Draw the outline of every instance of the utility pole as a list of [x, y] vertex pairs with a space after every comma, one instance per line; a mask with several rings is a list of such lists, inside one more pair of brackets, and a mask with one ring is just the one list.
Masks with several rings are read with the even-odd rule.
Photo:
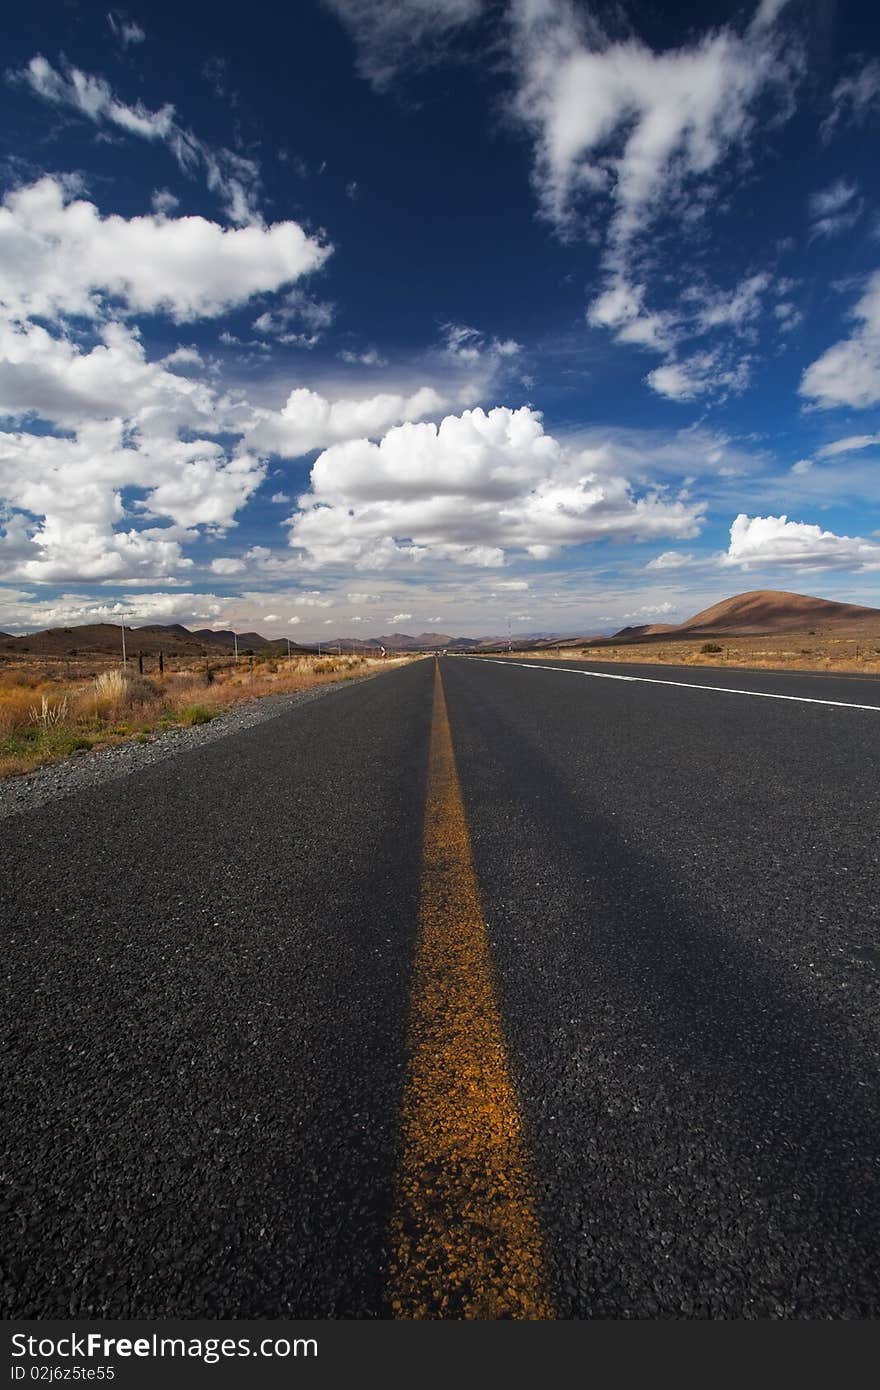
[[238, 641], [237, 632], [233, 632], [234, 640], [234, 658], [237, 663], [239, 658], [238, 647]]
[[289, 636], [286, 639], [287, 643], [288, 663], [289, 665], [291, 662], [291, 642]]
[[122, 641], [122, 650], [123, 666], [127, 667], [126, 645], [124, 619], [121, 623]]

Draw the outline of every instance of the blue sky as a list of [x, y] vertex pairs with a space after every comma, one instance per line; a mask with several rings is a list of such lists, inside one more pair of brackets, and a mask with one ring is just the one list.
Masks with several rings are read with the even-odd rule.
[[677, 620], [734, 591], [771, 586], [880, 605], [880, 221], [875, 155], [880, 124], [880, 14], [832, 0], [597, 5], [554, 0], [306, 0], [293, 7], [160, 4], [120, 11], [84, 2], [21, 7], [6, 25], [0, 102], [0, 628], [14, 631], [107, 618], [253, 628], [298, 639], [433, 628], [458, 634], [601, 631], [632, 621]]

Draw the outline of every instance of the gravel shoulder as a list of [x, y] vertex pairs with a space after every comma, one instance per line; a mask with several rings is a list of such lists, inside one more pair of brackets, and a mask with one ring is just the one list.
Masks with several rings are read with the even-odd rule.
[[237, 734], [343, 688], [374, 678], [372, 674], [320, 685], [304, 691], [265, 696], [234, 708], [215, 717], [210, 723], [190, 728], [174, 728], [157, 734], [151, 743], [140, 744], [132, 742], [77, 755], [65, 761], [47, 765], [25, 774], [0, 781], [0, 820], [95, 786], [133, 774], [171, 757], [175, 757]]

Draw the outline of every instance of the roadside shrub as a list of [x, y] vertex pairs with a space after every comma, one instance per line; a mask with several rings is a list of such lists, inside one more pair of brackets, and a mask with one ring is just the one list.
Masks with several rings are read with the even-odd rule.
[[[44, 731], [29, 728], [7, 738], [0, 738], [0, 761], [15, 763], [24, 762], [26, 766], [36, 766], [60, 757], [65, 757], [76, 751], [90, 749], [93, 741], [67, 729], [57, 727]], [[8, 770], [17, 770], [14, 766]]]
[[31, 723], [45, 730], [54, 728], [66, 722], [68, 714], [68, 701], [66, 695], [53, 702], [48, 695], [42, 694], [40, 704], [32, 707], [29, 712]]
[[701, 654], [716, 654], [721, 653], [723, 649], [720, 645], [709, 642], [705, 642], [700, 648]]
[[23, 686], [17, 683], [12, 687], [7, 687], [0, 691], [0, 733], [11, 734], [33, 722], [31, 711], [34, 707], [36, 691], [30, 686]]
[[92, 715], [100, 721], [115, 721], [121, 712], [130, 710], [134, 707], [151, 703], [156, 697], [156, 689], [148, 680], [136, 673], [130, 673], [122, 668], [112, 668], [103, 672], [95, 678], [92, 699], [84, 697], [81, 702], [81, 714]]
[[127, 676], [124, 670], [120, 668], [112, 668], [101, 673], [95, 680], [96, 695], [99, 701], [116, 704], [121, 704], [125, 697], [127, 686]]
[[34, 689], [43, 684], [43, 678], [32, 672], [15, 670], [11, 670], [3, 675], [3, 683], [5, 687], [17, 687]]
[[180, 710], [178, 717], [180, 722], [190, 727], [209, 723], [214, 717], [214, 712], [201, 705], [193, 705]]

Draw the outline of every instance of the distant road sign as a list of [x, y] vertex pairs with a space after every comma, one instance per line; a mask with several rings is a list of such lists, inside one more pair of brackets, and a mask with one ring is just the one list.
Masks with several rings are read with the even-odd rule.
[[387, 655], [385, 645], [380, 645], [380, 654], [383, 658]]

